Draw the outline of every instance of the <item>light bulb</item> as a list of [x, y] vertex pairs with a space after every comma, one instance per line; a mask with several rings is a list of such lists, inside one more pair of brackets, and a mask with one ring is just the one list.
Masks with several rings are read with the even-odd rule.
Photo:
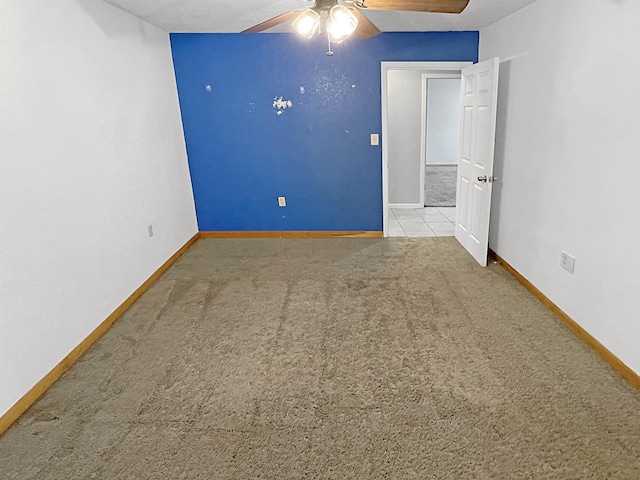
[[358, 25], [358, 20], [354, 14], [346, 7], [342, 5], [336, 5], [331, 8], [327, 22], [327, 28], [332, 42], [339, 43], [343, 41], [347, 38], [354, 32]]
[[305, 37], [310, 39], [314, 35], [318, 29], [320, 21], [320, 16], [315, 10], [309, 9], [305, 9], [292, 23], [292, 27], [301, 35]]

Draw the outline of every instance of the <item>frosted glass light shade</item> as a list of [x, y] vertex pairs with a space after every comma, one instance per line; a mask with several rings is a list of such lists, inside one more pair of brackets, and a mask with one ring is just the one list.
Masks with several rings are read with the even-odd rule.
[[358, 19], [348, 8], [342, 5], [336, 5], [331, 8], [327, 22], [327, 28], [331, 41], [335, 43], [339, 43], [343, 41], [347, 38], [354, 32], [358, 25]]
[[292, 27], [301, 35], [309, 39], [315, 34], [319, 27], [320, 20], [320, 16], [315, 10], [309, 9], [305, 9], [292, 23]]

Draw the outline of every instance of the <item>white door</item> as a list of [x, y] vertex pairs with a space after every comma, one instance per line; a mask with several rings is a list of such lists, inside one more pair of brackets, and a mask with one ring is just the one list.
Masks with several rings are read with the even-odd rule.
[[457, 204], [455, 235], [458, 240], [482, 266], [487, 266], [489, 226], [493, 178], [493, 170], [499, 65], [499, 58], [489, 60], [462, 69], [461, 96], [461, 132], [460, 136], [456, 206]]

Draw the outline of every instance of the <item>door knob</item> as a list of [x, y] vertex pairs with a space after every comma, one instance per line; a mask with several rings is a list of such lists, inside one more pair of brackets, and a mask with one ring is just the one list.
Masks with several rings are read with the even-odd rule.
[[482, 183], [492, 183], [496, 181], [497, 179], [497, 177], [491, 176], [489, 177], [485, 175], [477, 177], [477, 180]]

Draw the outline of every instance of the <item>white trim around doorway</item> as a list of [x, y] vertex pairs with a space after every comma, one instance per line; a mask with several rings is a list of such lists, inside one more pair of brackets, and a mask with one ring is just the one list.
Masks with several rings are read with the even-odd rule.
[[[381, 73], [382, 137], [382, 183], [383, 205], [383, 233], [386, 238], [389, 232], [388, 223], [389, 198], [388, 193], [388, 146], [386, 140], [388, 132], [388, 76], [387, 74], [389, 70], [416, 70], [423, 71], [423, 81], [426, 85], [426, 79], [431, 78], [453, 78], [460, 77], [462, 69], [472, 64], [472, 62], [381, 62]], [[423, 199], [424, 191], [424, 170], [425, 166], [421, 165], [422, 178], [421, 181], [421, 198]], [[425, 155], [425, 126], [423, 123], [422, 142], [423, 155]], [[424, 87], [421, 101], [426, 105], [426, 87]], [[421, 163], [425, 163], [424, 158], [422, 158]]]
[[389, 203], [387, 208], [406, 209], [412, 209], [423, 208], [424, 205], [420, 205], [419, 203], [411, 204], [412, 203], [406, 204], [408, 203], [398, 204], [393, 204]]

